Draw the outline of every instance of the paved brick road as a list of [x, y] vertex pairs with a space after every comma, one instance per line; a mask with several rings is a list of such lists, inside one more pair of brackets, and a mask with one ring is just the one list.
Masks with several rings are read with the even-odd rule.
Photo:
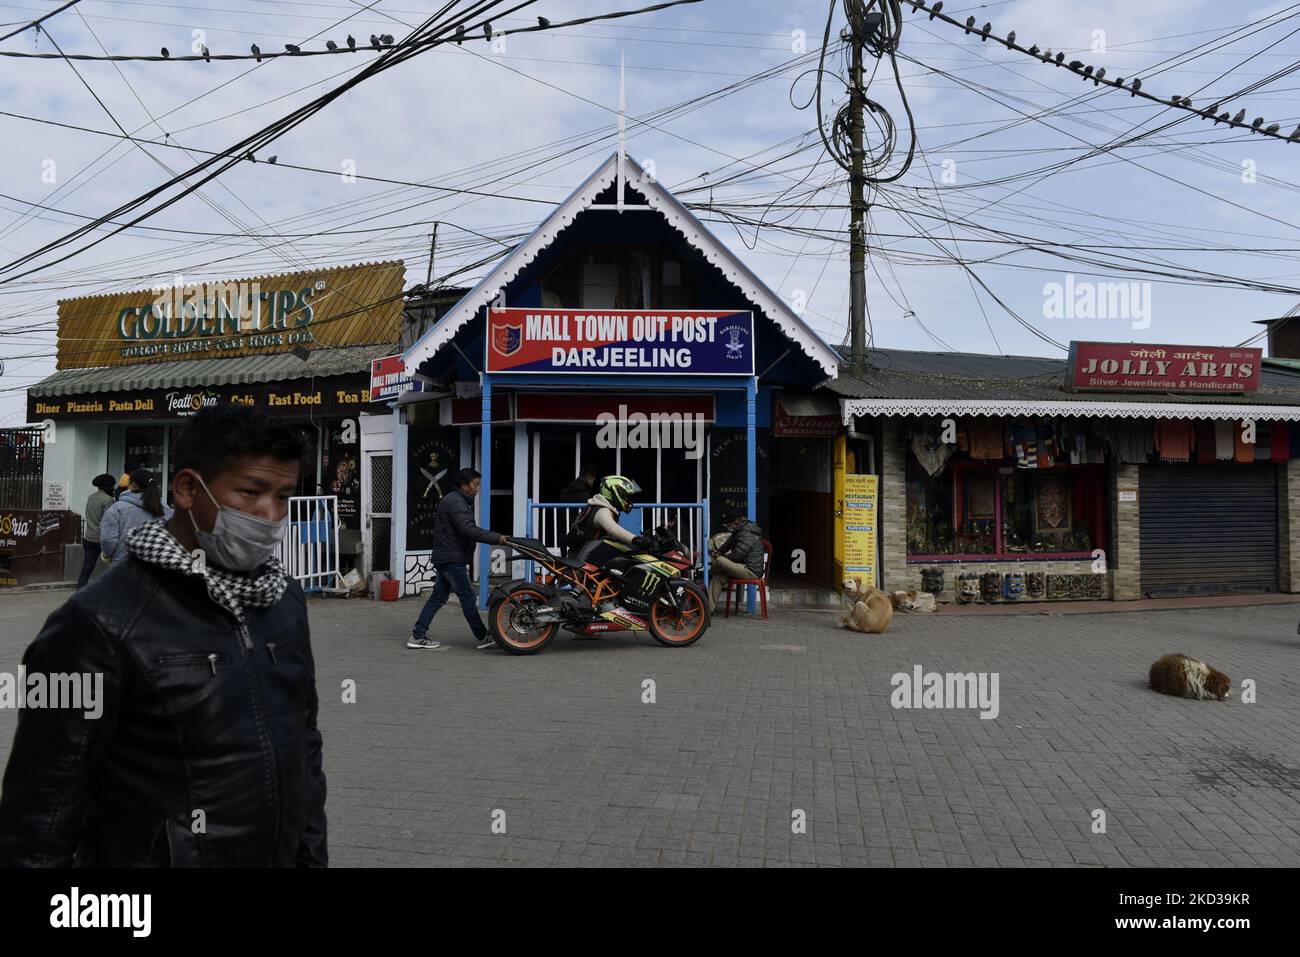
[[[418, 604], [318, 600], [311, 605], [322, 698], [333, 859], [337, 865], [581, 864], [846, 865], [1300, 865], [1300, 644], [1297, 605], [1097, 615], [899, 617], [885, 637], [848, 636], [827, 613], [783, 613], [771, 622], [720, 621], [696, 647], [679, 651], [625, 637], [585, 643], [559, 638], [544, 655], [525, 659], [474, 650], [453, 607], [439, 617], [443, 650], [408, 652], [402, 642]], [[934, 671], [1000, 673], [1000, 714], [985, 721], [974, 711], [891, 708], [891, 676], [919, 665]], [[1258, 704], [1195, 702], [1159, 696], [1143, 687], [1153, 658], [1172, 650], [1202, 656], [1234, 677], [1258, 681]], [[11, 671], [40, 621], [67, 593], [0, 596], [0, 670]], [[0, 759], [7, 759], [16, 716], [0, 711]], [[346, 678], [357, 681], [358, 701], [343, 705], [339, 688]], [[1092, 834], [1093, 809], [1106, 811], [1107, 833]], [[505, 835], [492, 833], [493, 811], [505, 811]], [[794, 811], [806, 814], [806, 833], [791, 833]], [[644, 680], [655, 681], [655, 704], [642, 703]]]

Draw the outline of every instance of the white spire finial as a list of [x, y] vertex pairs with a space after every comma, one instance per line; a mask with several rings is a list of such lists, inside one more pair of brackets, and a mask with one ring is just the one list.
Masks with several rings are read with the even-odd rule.
[[620, 56], [619, 97], [618, 110], [618, 172], [617, 203], [620, 213], [624, 207], [624, 164], [625, 158], [626, 102], [625, 79], [624, 54], [621, 49]]

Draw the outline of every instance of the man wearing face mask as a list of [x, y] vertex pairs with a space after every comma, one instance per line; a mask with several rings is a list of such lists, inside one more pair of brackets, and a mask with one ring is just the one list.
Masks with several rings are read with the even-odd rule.
[[84, 709], [27, 709], [21, 712], [0, 798], [0, 866], [326, 866], [325, 792], [314, 668], [304, 594], [275, 558], [284, 535], [289, 498], [296, 490], [303, 443], [294, 432], [253, 409], [233, 406], [208, 408], [193, 417], [175, 444], [172, 518], [140, 524], [124, 540], [130, 556], [82, 589], [52, 614], [23, 659], [28, 673], [102, 675], [102, 693]]

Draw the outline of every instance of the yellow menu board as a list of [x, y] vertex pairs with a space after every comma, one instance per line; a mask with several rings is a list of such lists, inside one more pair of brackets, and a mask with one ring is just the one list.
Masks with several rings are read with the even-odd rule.
[[843, 517], [845, 537], [844, 570], [846, 575], [870, 576], [870, 583], [875, 582], [877, 561], [878, 497], [879, 477], [874, 475], [848, 474], [844, 476], [844, 502]]

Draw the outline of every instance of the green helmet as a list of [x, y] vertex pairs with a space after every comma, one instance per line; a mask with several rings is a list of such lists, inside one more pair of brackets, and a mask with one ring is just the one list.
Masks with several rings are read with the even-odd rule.
[[624, 513], [630, 512], [632, 505], [632, 498], [642, 492], [642, 488], [633, 480], [617, 474], [603, 479], [599, 488], [598, 493]]

